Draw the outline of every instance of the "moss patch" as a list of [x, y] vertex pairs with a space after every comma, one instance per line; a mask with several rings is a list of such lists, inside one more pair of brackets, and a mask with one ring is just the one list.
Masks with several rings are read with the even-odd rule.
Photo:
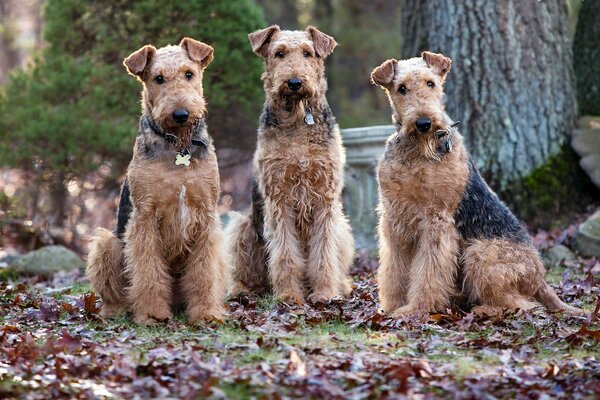
[[509, 204], [517, 212], [518, 216], [528, 222], [533, 227], [548, 228], [559, 226], [572, 218], [574, 214], [585, 210], [586, 206], [596, 203], [600, 193], [579, 166], [578, 157], [568, 145], [563, 145], [560, 152], [551, 158], [543, 165], [537, 168], [525, 177], [509, 184], [508, 189], [499, 193], [500, 197]]

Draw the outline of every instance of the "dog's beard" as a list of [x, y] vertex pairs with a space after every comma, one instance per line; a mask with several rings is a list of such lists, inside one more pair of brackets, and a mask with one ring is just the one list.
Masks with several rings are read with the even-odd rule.
[[172, 122], [170, 122], [164, 125], [162, 123], [161, 126], [164, 132], [176, 136], [176, 146], [179, 152], [180, 151], [187, 149], [191, 146], [193, 137], [196, 130], [200, 122], [200, 118], [190, 118], [187, 122], [183, 124], [179, 124]]
[[277, 95], [284, 103], [292, 105], [293, 104], [297, 104], [308, 100], [313, 97], [313, 90], [308, 86], [310, 85], [305, 84], [297, 91], [292, 91], [286, 84], [282, 84], [277, 91]]
[[439, 150], [441, 142], [445, 136], [441, 137], [438, 137], [438, 132], [445, 131], [446, 135], [450, 135], [452, 131], [452, 126], [433, 122], [431, 129], [424, 134], [414, 127], [414, 122], [410, 126], [413, 128], [402, 127], [405, 134], [414, 136], [417, 140], [418, 152], [426, 158], [432, 161], [440, 161], [441, 159]]
[[177, 145], [179, 152], [190, 147], [195, 125], [191, 124], [186, 124], [182, 126], [177, 134]]
[[428, 135], [422, 143], [422, 152], [428, 160], [436, 161], [440, 161], [440, 157], [438, 153], [438, 142], [434, 135]]

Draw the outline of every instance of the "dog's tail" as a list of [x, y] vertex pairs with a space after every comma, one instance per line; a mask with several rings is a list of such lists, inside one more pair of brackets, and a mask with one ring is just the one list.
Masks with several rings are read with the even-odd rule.
[[103, 301], [102, 315], [107, 317], [125, 308], [126, 300], [125, 290], [126, 284], [126, 279], [124, 273], [124, 265], [123, 242], [116, 237], [113, 233], [105, 229], [98, 228], [91, 239], [86, 269], [86, 275], [91, 284], [92, 290], [99, 294]]
[[536, 300], [552, 311], [563, 311], [568, 314], [576, 316], [586, 316], [586, 312], [579, 308], [571, 306], [563, 302], [558, 296], [554, 290], [549, 284], [544, 281], [543, 284], [535, 296]]
[[231, 295], [236, 296], [241, 294], [256, 293], [261, 293], [269, 290], [269, 284], [267, 262], [267, 255], [265, 243], [262, 237], [262, 232], [258, 232], [251, 219], [248, 217], [236, 212], [230, 212], [230, 220], [225, 229], [226, 243], [226, 248], [231, 257], [233, 268], [233, 274], [234, 284]]

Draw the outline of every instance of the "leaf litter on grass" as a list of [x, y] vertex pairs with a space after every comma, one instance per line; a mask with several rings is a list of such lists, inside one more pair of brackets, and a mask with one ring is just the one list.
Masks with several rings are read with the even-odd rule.
[[[459, 399], [488, 398], [600, 398], [599, 323], [597, 318], [575, 318], [539, 309], [529, 312], [507, 312], [500, 316], [477, 316], [459, 311], [431, 315], [425, 320], [410, 318], [392, 320], [377, 312], [378, 303], [373, 260], [361, 254], [355, 269], [355, 288], [350, 298], [303, 306], [280, 304], [271, 296], [260, 298], [242, 297], [228, 301], [229, 317], [224, 323], [214, 322], [201, 327], [189, 327], [181, 314], [166, 324], [155, 327], [136, 327], [127, 315], [108, 321], [101, 320], [98, 314], [100, 304], [81, 276], [74, 275], [61, 281], [42, 281], [32, 278], [0, 283], [0, 398], [248, 398], [345, 398], [449, 397]], [[559, 265], [563, 279], [553, 285], [561, 297], [576, 305], [599, 309], [596, 260], [579, 259], [575, 262]]]

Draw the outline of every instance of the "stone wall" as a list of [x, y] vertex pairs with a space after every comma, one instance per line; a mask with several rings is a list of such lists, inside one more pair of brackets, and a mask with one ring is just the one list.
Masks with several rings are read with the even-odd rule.
[[345, 129], [341, 131], [343, 142], [346, 149], [346, 160], [344, 202], [345, 211], [349, 217], [356, 241], [357, 249], [375, 250], [377, 246], [377, 237], [376, 233], [377, 219], [375, 210], [378, 200], [378, 195], [375, 168], [380, 157], [382, 156], [386, 140], [394, 130], [394, 125], [376, 126]]

